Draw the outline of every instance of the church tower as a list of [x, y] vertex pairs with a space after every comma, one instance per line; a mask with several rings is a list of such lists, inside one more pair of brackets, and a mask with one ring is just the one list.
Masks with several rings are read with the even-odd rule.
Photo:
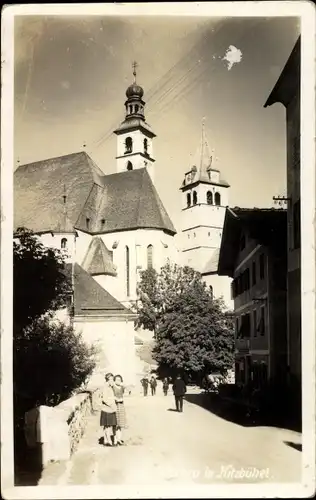
[[[205, 134], [203, 121], [202, 130], [202, 136], [200, 149], [196, 164], [192, 166], [191, 170], [185, 173], [185, 177], [181, 187], [182, 195], [182, 259], [183, 265], [187, 265], [204, 274], [216, 273], [223, 226], [226, 208], [228, 203], [229, 184], [221, 178], [221, 173], [214, 165], [213, 151], [210, 155], [210, 153]], [[207, 270], [211, 263], [212, 270]]]
[[143, 88], [136, 83], [136, 71], [137, 63], [133, 62], [133, 70], [134, 82], [127, 88], [126, 95], [127, 99], [125, 102], [125, 119], [121, 124], [114, 132], [117, 136], [117, 172], [132, 170], [143, 168], [147, 168], [150, 175], [153, 181], [153, 167], [155, 160], [153, 154], [153, 140], [156, 136], [149, 125], [145, 122], [145, 102], [143, 99], [144, 92]]

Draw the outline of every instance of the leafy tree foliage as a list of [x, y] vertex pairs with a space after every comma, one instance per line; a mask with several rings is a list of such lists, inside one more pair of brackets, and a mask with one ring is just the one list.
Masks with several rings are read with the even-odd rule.
[[80, 387], [92, 372], [95, 365], [94, 356], [94, 349], [87, 346], [79, 335], [69, 326], [53, 319], [54, 312], [58, 309], [69, 305], [72, 291], [71, 283], [67, 279], [65, 273], [65, 265], [63, 255], [60, 251], [44, 247], [32, 233], [23, 228], [15, 234], [14, 251], [14, 350], [14, 382], [15, 412], [17, 419], [23, 417], [23, 413], [38, 404], [53, 405], [66, 398], [76, 389]]
[[[159, 371], [165, 375], [180, 372], [187, 378], [200, 380], [208, 373], [216, 372], [224, 374], [233, 364], [234, 339], [232, 315], [225, 311], [223, 301], [219, 299], [214, 299], [211, 292], [204, 283], [200, 274], [188, 267], [182, 267], [168, 263], [156, 277], [146, 271], [142, 274], [140, 286], [139, 324], [145, 325], [148, 317], [154, 326], [156, 337], [153, 355], [159, 366]], [[147, 292], [152, 290], [152, 295]]]

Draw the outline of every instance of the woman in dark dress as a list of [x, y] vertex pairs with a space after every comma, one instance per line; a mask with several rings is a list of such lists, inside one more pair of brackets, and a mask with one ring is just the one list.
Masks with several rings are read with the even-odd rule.
[[100, 418], [100, 425], [103, 429], [104, 433], [104, 445], [109, 446], [116, 445], [116, 428], [117, 424], [116, 409], [116, 405], [113, 390], [113, 373], [108, 373], [105, 377], [106, 382], [104, 387], [102, 401], [102, 406]]

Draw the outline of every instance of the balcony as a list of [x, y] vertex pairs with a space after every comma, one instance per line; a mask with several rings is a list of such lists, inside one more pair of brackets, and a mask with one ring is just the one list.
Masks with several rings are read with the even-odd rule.
[[250, 347], [250, 339], [248, 338], [243, 338], [245, 339], [239, 338], [237, 338], [235, 343], [236, 349], [238, 352], [249, 353]]

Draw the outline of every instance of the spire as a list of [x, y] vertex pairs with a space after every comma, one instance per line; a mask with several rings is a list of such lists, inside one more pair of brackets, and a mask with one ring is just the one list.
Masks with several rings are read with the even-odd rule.
[[[201, 138], [200, 159], [200, 174], [210, 166], [212, 162], [212, 157], [210, 153], [210, 150], [208, 142], [206, 137], [205, 130], [205, 122], [206, 118], [204, 117], [203, 116], [202, 123], [202, 133]], [[213, 149], [212, 152], [213, 154]]]
[[135, 60], [132, 64], [133, 72], [134, 80], [134, 84], [136, 84], [136, 69], [138, 66], [137, 62]]

